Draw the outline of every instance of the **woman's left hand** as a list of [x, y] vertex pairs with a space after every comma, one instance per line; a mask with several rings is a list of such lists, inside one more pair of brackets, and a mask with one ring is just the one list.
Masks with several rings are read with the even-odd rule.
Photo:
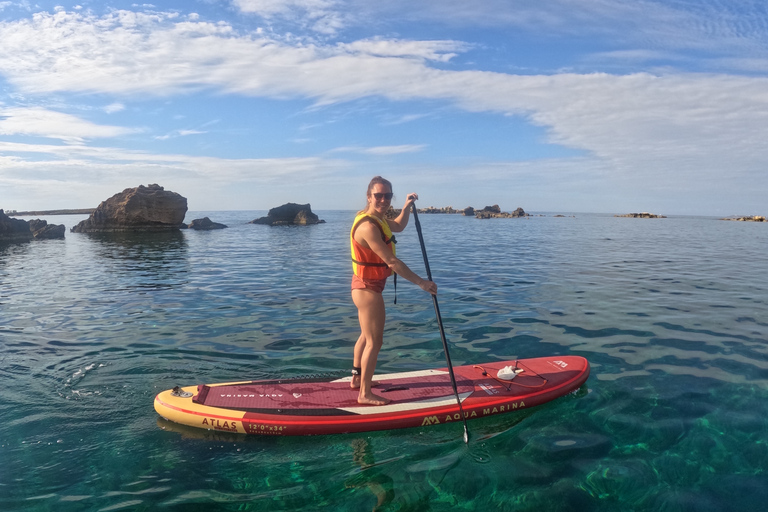
[[404, 209], [408, 209], [417, 199], [418, 201], [418, 195], [415, 193], [409, 193], [406, 198], [406, 203], [405, 201]]

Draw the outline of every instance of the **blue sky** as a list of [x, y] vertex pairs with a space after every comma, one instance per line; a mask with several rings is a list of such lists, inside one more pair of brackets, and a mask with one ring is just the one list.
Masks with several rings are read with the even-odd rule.
[[155, 182], [188, 198], [190, 210], [267, 209], [287, 202], [310, 203], [315, 210], [360, 208], [369, 179], [379, 173], [394, 182], [398, 206], [412, 190], [420, 194], [419, 206], [481, 207], [497, 203], [505, 210], [620, 213], [644, 211], [670, 215], [745, 215], [768, 214], [768, 4], [763, 0], [464, 0], [371, 2], [359, 0], [185, 0], [144, 3], [108, 1], [69, 3], [0, 0], [0, 208], [14, 210], [92, 207], [125, 188]]

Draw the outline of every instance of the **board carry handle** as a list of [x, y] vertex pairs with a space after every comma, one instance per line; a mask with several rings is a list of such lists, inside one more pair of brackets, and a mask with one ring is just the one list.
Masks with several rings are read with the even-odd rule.
[[[463, 410], [461, 400], [459, 396], [455, 377], [452, 365], [447, 342], [442, 322], [436, 295], [432, 295], [433, 302], [437, 321], [444, 349], [445, 356], [453, 389], [457, 402], [464, 427], [464, 442], [468, 443], [469, 437], [467, 423]], [[425, 246], [424, 240], [415, 202], [411, 203], [413, 216], [420, 243], [427, 274], [428, 280], [433, 281], [432, 277]]]

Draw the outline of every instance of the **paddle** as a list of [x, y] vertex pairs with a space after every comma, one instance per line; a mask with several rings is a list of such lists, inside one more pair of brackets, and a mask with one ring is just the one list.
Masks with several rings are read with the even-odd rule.
[[[438, 304], [437, 297], [432, 295], [434, 307], [442, 341], [444, 348], [445, 356], [454, 392], [459, 407], [459, 411], [464, 424], [464, 441], [468, 444], [468, 429], [466, 419], [464, 415], [461, 400], [459, 396], [455, 376], [453, 370], [448, 347], [445, 335]], [[415, 203], [412, 203], [412, 210], [416, 227], [418, 234], [427, 274], [428, 280], [433, 281], [427, 255], [424, 241]]]

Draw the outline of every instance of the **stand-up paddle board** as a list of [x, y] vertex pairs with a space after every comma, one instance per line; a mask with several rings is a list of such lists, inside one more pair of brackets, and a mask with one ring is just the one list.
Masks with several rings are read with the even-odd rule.
[[[153, 405], [160, 416], [177, 423], [211, 430], [263, 435], [313, 435], [347, 433], [429, 426], [462, 421], [448, 371], [444, 368], [400, 373], [373, 375], [374, 393], [392, 400], [389, 404], [381, 406], [361, 405], [357, 403], [358, 390], [350, 388], [351, 376], [334, 380], [305, 378], [238, 382], [179, 387], [158, 393]], [[577, 390], [589, 376], [589, 365], [586, 359], [576, 356], [554, 356], [453, 367], [457, 388], [465, 419], [474, 419], [531, 408]]]

